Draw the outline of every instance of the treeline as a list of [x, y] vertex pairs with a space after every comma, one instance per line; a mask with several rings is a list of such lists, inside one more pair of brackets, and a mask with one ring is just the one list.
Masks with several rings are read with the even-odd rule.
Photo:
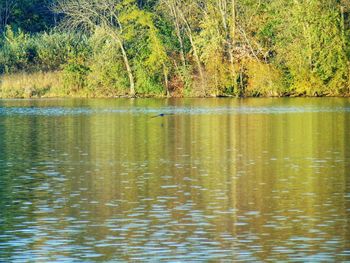
[[[346, 0], [197, 0], [79, 0], [38, 1], [0, 0], [0, 17], [2, 36], [0, 40], [0, 72], [6, 76], [20, 72], [33, 73], [59, 72], [53, 75], [61, 79], [62, 88], [67, 95], [82, 92], [91, 96], [146, 95], [201, 96], [325, 96], [349, 95], [350, 91], [350, 47], [350, 1]], [[30, 13], [23, 9], [26, 4]]]

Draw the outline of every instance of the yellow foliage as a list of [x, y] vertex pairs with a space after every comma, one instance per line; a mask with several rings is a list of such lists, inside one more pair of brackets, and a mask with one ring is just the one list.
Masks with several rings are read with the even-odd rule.
[[299, 96], [316, 96], [325, 95], [325, 88], [326, 88], [322, 80], [314, 74], [305, 74], [304, 76], [302, 75], [298, 76], [295, 80], [292, 86], [293, 91], [294, 95]]
[[283, 90], [285, 90], [283, 86], [283, 81], [281, 72], [269, 64], [254, 60], [249, 60], [244, 62], [244, 65], [246, 69], [246, 73], [248, 78], [247, 86], [245, 91], [247, 96], [269, 96], [273, 97], [278, 96], [282, 96]]
[[225, 61], [220, 53], [213, 53], [208, 58], [206, 68], [206, 73], [207, 91], [208, 95], [215, 96], [222, 95], [225, 89], [233, 85], [233, 77], [230, 71], [230, 64], [226, 61]]

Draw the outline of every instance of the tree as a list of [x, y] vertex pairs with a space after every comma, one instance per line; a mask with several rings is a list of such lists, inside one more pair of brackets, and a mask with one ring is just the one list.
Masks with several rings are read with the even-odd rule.
[[10, 18], [11, 14], [13, 11], [16, 5], [16, 1], [14, 0], [2, 0], [0, 3], [0, 32], [4, 30]]
[[26, 32], [40, 32], [46, 30], [55, 25], [58, 19], [50, 9], [51, 5], [52, 5], [54, 0], [0, 0], [0, 31], [3, 31], [6, 25], [11, 25], [15, 30], [20, 29]]
[[133, 0], [120, 1], [116, 0], [61, 0], [57, 2], [55, 9], [56, 12], [65, 14], [63, 21], [64, 25], [70, 28], [82, 30], [89, 33], [95, 32], [98, 28], [102, 28], [104, 30], [106, 37], [112, 38], [117, 44], [121, 52], [129, 80], [129, 96], [135, 96], [135, 79], [125, 45], [124, 31], [125, 33], [123, 22], [120, 18], [123, 13], [137, 12], [138, 9]]
[[200, 29], [201, 16], [204, 14], [201, 11], [197, 1], [187, 0], [162, 0], [160, 4], [163, 6], [163, 10], [168, 14], [164, 16], [169, 17], [173, 24], [180, 47], [180, 57], [184, 68], [186, 67], [185, 50], [185, 38], [190, 42], [191, 49], [196, 66], [199, 75], [203, 96], [205, 92], [205, 77], [198, 46], [196, 42], [196, 37]]
[[[338, 0], [316, 0], [302, 1], [298, 0], [288, 1], [281, 1], [277, 0], [273, 4], [278, 15], [273, 18], [278, 20], [277, 33], [277, 39], [275, 47], [277, 55], [277, 64], [285, 66], [289, 75], [292, 86], [298, 94], [319, 95], [327, 93], [330, 94], [335, 93], [345, 85], [348, 73], [347, 66], [345, 30], [342, 15], [342, 8]], [[281, 8], [282, 4], [285, 8]]]

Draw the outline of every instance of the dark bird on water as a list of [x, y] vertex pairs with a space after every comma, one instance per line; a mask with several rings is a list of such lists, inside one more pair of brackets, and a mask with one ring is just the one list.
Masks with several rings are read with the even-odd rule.
[[166, 114], [167, 113], [162, 113], [155, 116], [150, 117], [153, 118], [162, 117], [170, 115], [174, 115], [174, 113], [170, 113]]

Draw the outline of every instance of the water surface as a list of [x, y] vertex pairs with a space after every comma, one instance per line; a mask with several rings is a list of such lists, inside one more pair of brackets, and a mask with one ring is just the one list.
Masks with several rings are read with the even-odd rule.
[[[322, 262], [350, 261], [350, 99], [230, 99], [112, 100], [0, 100], [0, 262], [162, 262], [225, 261], [254, 262], [277, 261]], [[163, 117], [151, 118], [160, 113], [170, 114]]]

